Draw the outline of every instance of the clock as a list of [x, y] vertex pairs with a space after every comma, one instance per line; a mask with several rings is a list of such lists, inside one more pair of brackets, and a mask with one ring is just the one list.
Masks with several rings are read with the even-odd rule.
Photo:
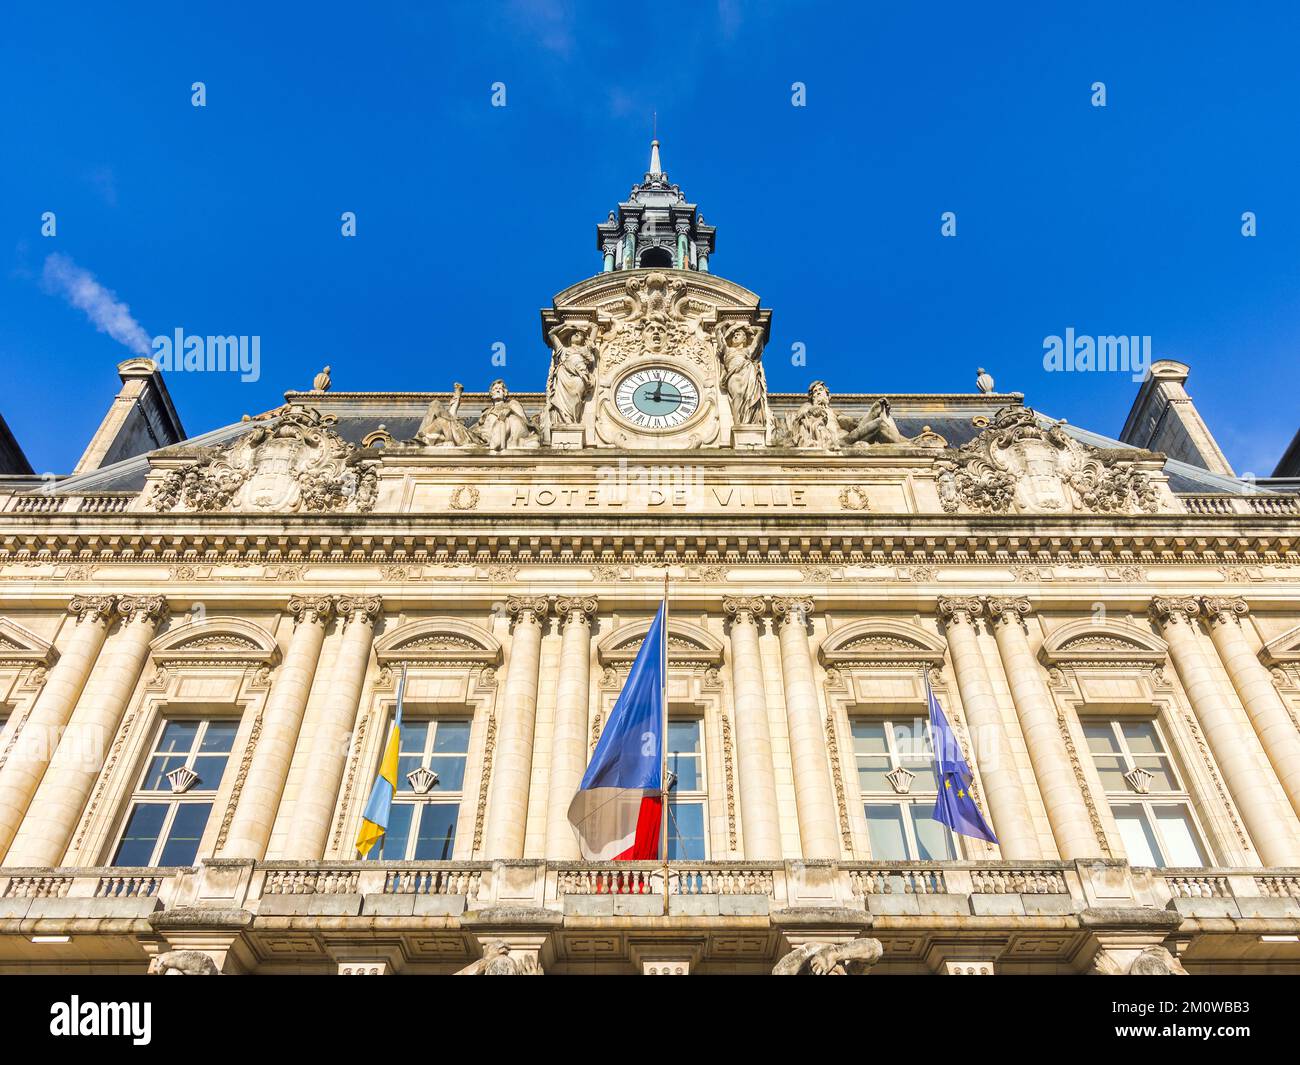
[[675, 370], [657, 367], [649, 367], [628, 373], [618, 381], [615, 390], [615, 405], [622, 417], [639, 429], [660, 430], [675, 428], [690, 419], [699, 407], [699, 392], [695, 383], [687, 376]]

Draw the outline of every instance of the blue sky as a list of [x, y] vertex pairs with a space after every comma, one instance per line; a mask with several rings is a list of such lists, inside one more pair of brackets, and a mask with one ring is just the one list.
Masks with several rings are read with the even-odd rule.
[[[1295, 203], [1300, 156], [1296, 5], [1129, 4], [673, 4], [374, 4], [7, 4], [0, 18], [0, 355], [0, 408], [38, 472], [71, 469], [117, 389], [115, 364], [132, 354], [42, 279], [48, 255], [60, 254], [117, 296], [143, 332], [260, 335], [262, 376], [170, 375], [168, 387], [192, 435], [272, 407], [330, 363], [336, 390], [480, 389], [494, 376], [493, 344], [506, 344], [506, 381], [517, 390], [542, 388], [547, 364], [537, 313], [556, 292], [600, 269], [593, 228], [645, 171], [652, 112], [657, 111], [665, 169], [719, 230], [713, 270], [758, 292], [775, 314], [766, 358], [770, 388], [801, 391], [816, 376], [840, 391], [971, 391], [977, 364], [1042, 411], [1116, 435], [1137, 389], [1127, 373], [1045, 373], [1043, 338], [1062, 333], [1151, 335], [1155, 354], [1191, 364], [1190, 391], [1237, 470], [1267, 475], [1300, 424], [1300, 222]], [[357, 212], [357, 237], [340, 236], [341, 212]], [[957, 237], [940, 236], [941, 212], [957, 213]], [[1258, 237], [1241, 236], [1242, 212], [1256, 212]], [[206, 83], [207, 107], [191, 107], [192, 82]], [[1106, 83], [1107, 107], [1091, 106], [1092, 82]], [[56, 212], [57, 237], [40, 235], [44, 211]], [[492, 83], [505, 83], [507, 106], [491, 107]], [[807, 367], [789, 365], [793, 343], [806, 346]], [[806, 84], [806, 107], [791, 106], [793, 82]]]

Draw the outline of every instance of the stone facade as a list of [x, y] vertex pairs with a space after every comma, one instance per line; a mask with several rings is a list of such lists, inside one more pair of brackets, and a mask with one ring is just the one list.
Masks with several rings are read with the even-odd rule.
[[[0, 499], [0, 971], [519, 974], [748, 972], [997, 973], [1300, 972], [1300, 500], [1053, 421], [989, 385], [972, 395], [769, 394], [761, 365], [770, 316], [754, 294], [705, 270], [715, 237], [661, 172], [657, 150], [645, 183], [672, 214], [671, 238], [639, 231], [659, 200], [637, 192], [600, 231], [604, 271], [562, 292], [541, 316], [552, 359], [547, 392], [287, 393], [284, 408], [151, 451], [100, 428], [96, 454], [124, 456], [41, 487], [4, 481]], [[658, 603], [665, 574], [671, 582], [669, 712], [698, 726], [698, 852], [667, 865], [582, 862], [564, 814]], [[464, 747], [426, 750], [406, 798], [451, 795], [445, 858], [356, 860], [353, 845], [405, 669], [407, 722], [456, 723]], [[978, 801], [1000, 844], [951, 837], [948, 857], [920, 854], [921, 821], [888, 836], [891, 814], [924, 793], [925, 757], [892, 763], [900, 735], [923, 743], [927, 680], [964, 744]], [[150, 862], [114, 863], [144, 836], [133, 812], [151, 804], [165, 813]], [[158, 754], [165, 725], [180, 721], [227, 757], [220, 771], [202, 766], [206, 741]], [[196, 794], [209, 809], [188, 851], [163, 845]], [[661, 246], [674, 267], [632, 267]]]

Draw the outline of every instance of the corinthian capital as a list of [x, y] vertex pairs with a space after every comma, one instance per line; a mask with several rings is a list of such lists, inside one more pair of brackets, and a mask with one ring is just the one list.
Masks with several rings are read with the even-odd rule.
[[997, 623], [1012, 624], [1017, 623], [1031, 612], [1031, 606], [1028, 598], [1021, 596], [992, 596], [986, 598], [985, 605], [989, 614]]
[[1201, 603], [1194, 597], [1155, 597], [1150, 604], [1150, 612], [1158, 624], [1166, 626], [1183, 622], [1193, 626], [1201, 613]]
[[979, 598], [973, 597], [941, 597], [938, 601], [937, 607], [940, 617], [947, 623], [970, 623], [982, 614], [983, 606]]
[[345, 596], [338, 597], [336, 609], [340, 617], [373, 626], [381, 616], [383, 607], [382, 598], [378, 596]]
[[167, 616], [168, 606], [165, 597], [158, 595], [137, 595], [135, 596], [123, 596], [118, 599], [117, 609], [125, 624], [135, 621], [141, 621], [151, 625], [157, 625]]
[[77, 595], [72, 598], [68, 607], [69, 613], [77, 615], [77, 622], [101, 622], [107, 625], [111, 620], [117, 608], [117, 602], [115, 596], [87, 595]]
[[564, 619], [565, 623], [588, 624], [598, 609], [598, 599], [593, 596], [574, 596], [572, 597], [559, 597], [556, 601], [556, 611], [558, 616]]
[[334, 601], [328, 596], [293, 596], [288, 603], [288, 610], [294, 616], [296, 623], [310, 623], [327, 624], [334, 613]]
[[549, 610], [549, 602], [545, 596], [510, 596], [507, 600], [506, 609], [516, 619], [516, 623], [540, 623], [546, 616]]
[[765, 601], [760, 597], [727, 596], [723, 600], [723, 608], [725, 613], [733, 618], [735, 622], [742, 624], [753, 624], [763, 613], [765, 609]]
[[1208, 596], [1200, 598], [1205, 615], [1212, 623], [1223, 625], [1233, 622], [1237, 622], [1249, 613], [1249, 608], [1243, 597], [1219, 596]]
[[774, 597], [772, 603], [774, 615], [780, 619], [783, 625], [789, 624], [804, 625], [814, 606], [813, 600], [809, 597], [789, 596]]

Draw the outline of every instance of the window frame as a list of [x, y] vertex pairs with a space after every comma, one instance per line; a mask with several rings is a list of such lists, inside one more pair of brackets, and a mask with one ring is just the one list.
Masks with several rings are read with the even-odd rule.
[[[912, 765], [907, 764], [898, 743], [900, 722], [897, 714], [882, 715], [878, 714], [852, 713], [847, 716], [854, 778], [858, 790], [868, 851], [872, 860], [885, 861], [936, 862], [964, 860], [963, 844], [958, 834], [942, 822], [934, 821], [946, 834], [952, 851], [951, 857], [922, 858], [915, 822], [917, 807], [932, 813], [938, 798], [938, 788], [901, 794], [890, 786], [888, 791], [863, 788], [861, 759], [888, 757], [888, 773], [900, 767], [914, 773], [918, 754], [911, 753]], [[901, 858], [886, 858], [872, 852], [870, 835], [872, 822], [868, 812], [870, 806], [891, 806], [900, 809], [906, 855]], [[885, 752], [862, 752], [858, 750], [855, 727], [859, 725], [879, 725], [884, 732]], [[914, 737], [916, 733], [915, 726], [919, 723], [924, 756], [933, 767], [933, 746], [929, 719], [920, 714], [912, 714], [903, 730]]]
[[[697, 750], [685, 756], [696, 760], [698, 788], [682, 791], [675, 782], [668, 793], [668, 833], [669, 843], [675, 838], [682, 840], [681, 832], [675, 832], [675, 808], [679, 806], [691, 806], [700, 808], [701, 832], [703, 855], [697, 858], [676, 856], [670, 859], [676, 861], [708, 861], [711, 849], [708, 791], [708, 776], [709, 766], [706, 751], [706, 734], [704, 716], [698, 713], [669, 714], [668, 722], [670, 735], [673, 725], [693, 724], [696, 730]], [[665, 740], [665, 755], [669, 771], [675, 772], [672, 762], [673, 752], [668, 749], [668, 736]]]
[[[143, 762], [136, 775], [134, 785], [126, 796], [125, 813], [111, 850], [110, 865], [117, 866], [124, 839], [137, 808], [147, 805], [163, 805], [167, 807], [147, 863], [122, 867], [127, 868], [158, 868], [158, 861], [170, 842], [170, 835], [181, 806], [207, 805], [208, 811], [192, 861], [197, 859], [202, 847], [202, 837], [210, 829], [212, 813], [235, 751], [242, 722], [241, 716], [204, 716], [178, 715], [160, 715], [144, 753]], [[220, 777], [208, 788], [201, 777], [194, 787], [180, 794], [168, 789], [149, 789], [145, 787], [157, 760], [180, 752], [160, 752], [159, 747], [170, 724], [197, 723], [197, 728], [182, 765], [192, 770], [202, 751], [203, 742], [211, 726], [216, 723], [232, 725], [230, 748], [223, 752], [226, 756]]]
[[[1083, 736], [1092, 767], [1095, 772], [1126, 858], [1129, 853], [1115, 811], [1121, 807], [1135, 807], [1139, 809], [1159, 852], [1157, 856], [1162, 863], [1150, 868], [1187, 868], [1167, 862], [1169, 850], [1156, 813], [1157, 808], [1178, 808], [1185, 813], [1194, 835], [1194, 843], [1204, 857], [1205, 867], [1212, 867], [1214, 859], [1209, 837], [1200, 822], [1193, 798], [1158, 715], [1087, 715], [1082, 717]], [[1118, 747], [1117, 755], [1123, 760], [1125, 775], [1138, 767], [1137, 757], [1159, 757], [1178, 786], [1173, 790], [1153, 791], [1143, 794], [1126, 784], [1125, 791], [1111, 791], [1106, 786], [1097, 763], [1098, 756], [1107, 753], [1093, 751], [1089, 742], [1088, 726], [1107, 724]], [[1160, 748], [1158, 752], [1134, 755], [1122, 726], [1128, 723], [1150, 724]]]

